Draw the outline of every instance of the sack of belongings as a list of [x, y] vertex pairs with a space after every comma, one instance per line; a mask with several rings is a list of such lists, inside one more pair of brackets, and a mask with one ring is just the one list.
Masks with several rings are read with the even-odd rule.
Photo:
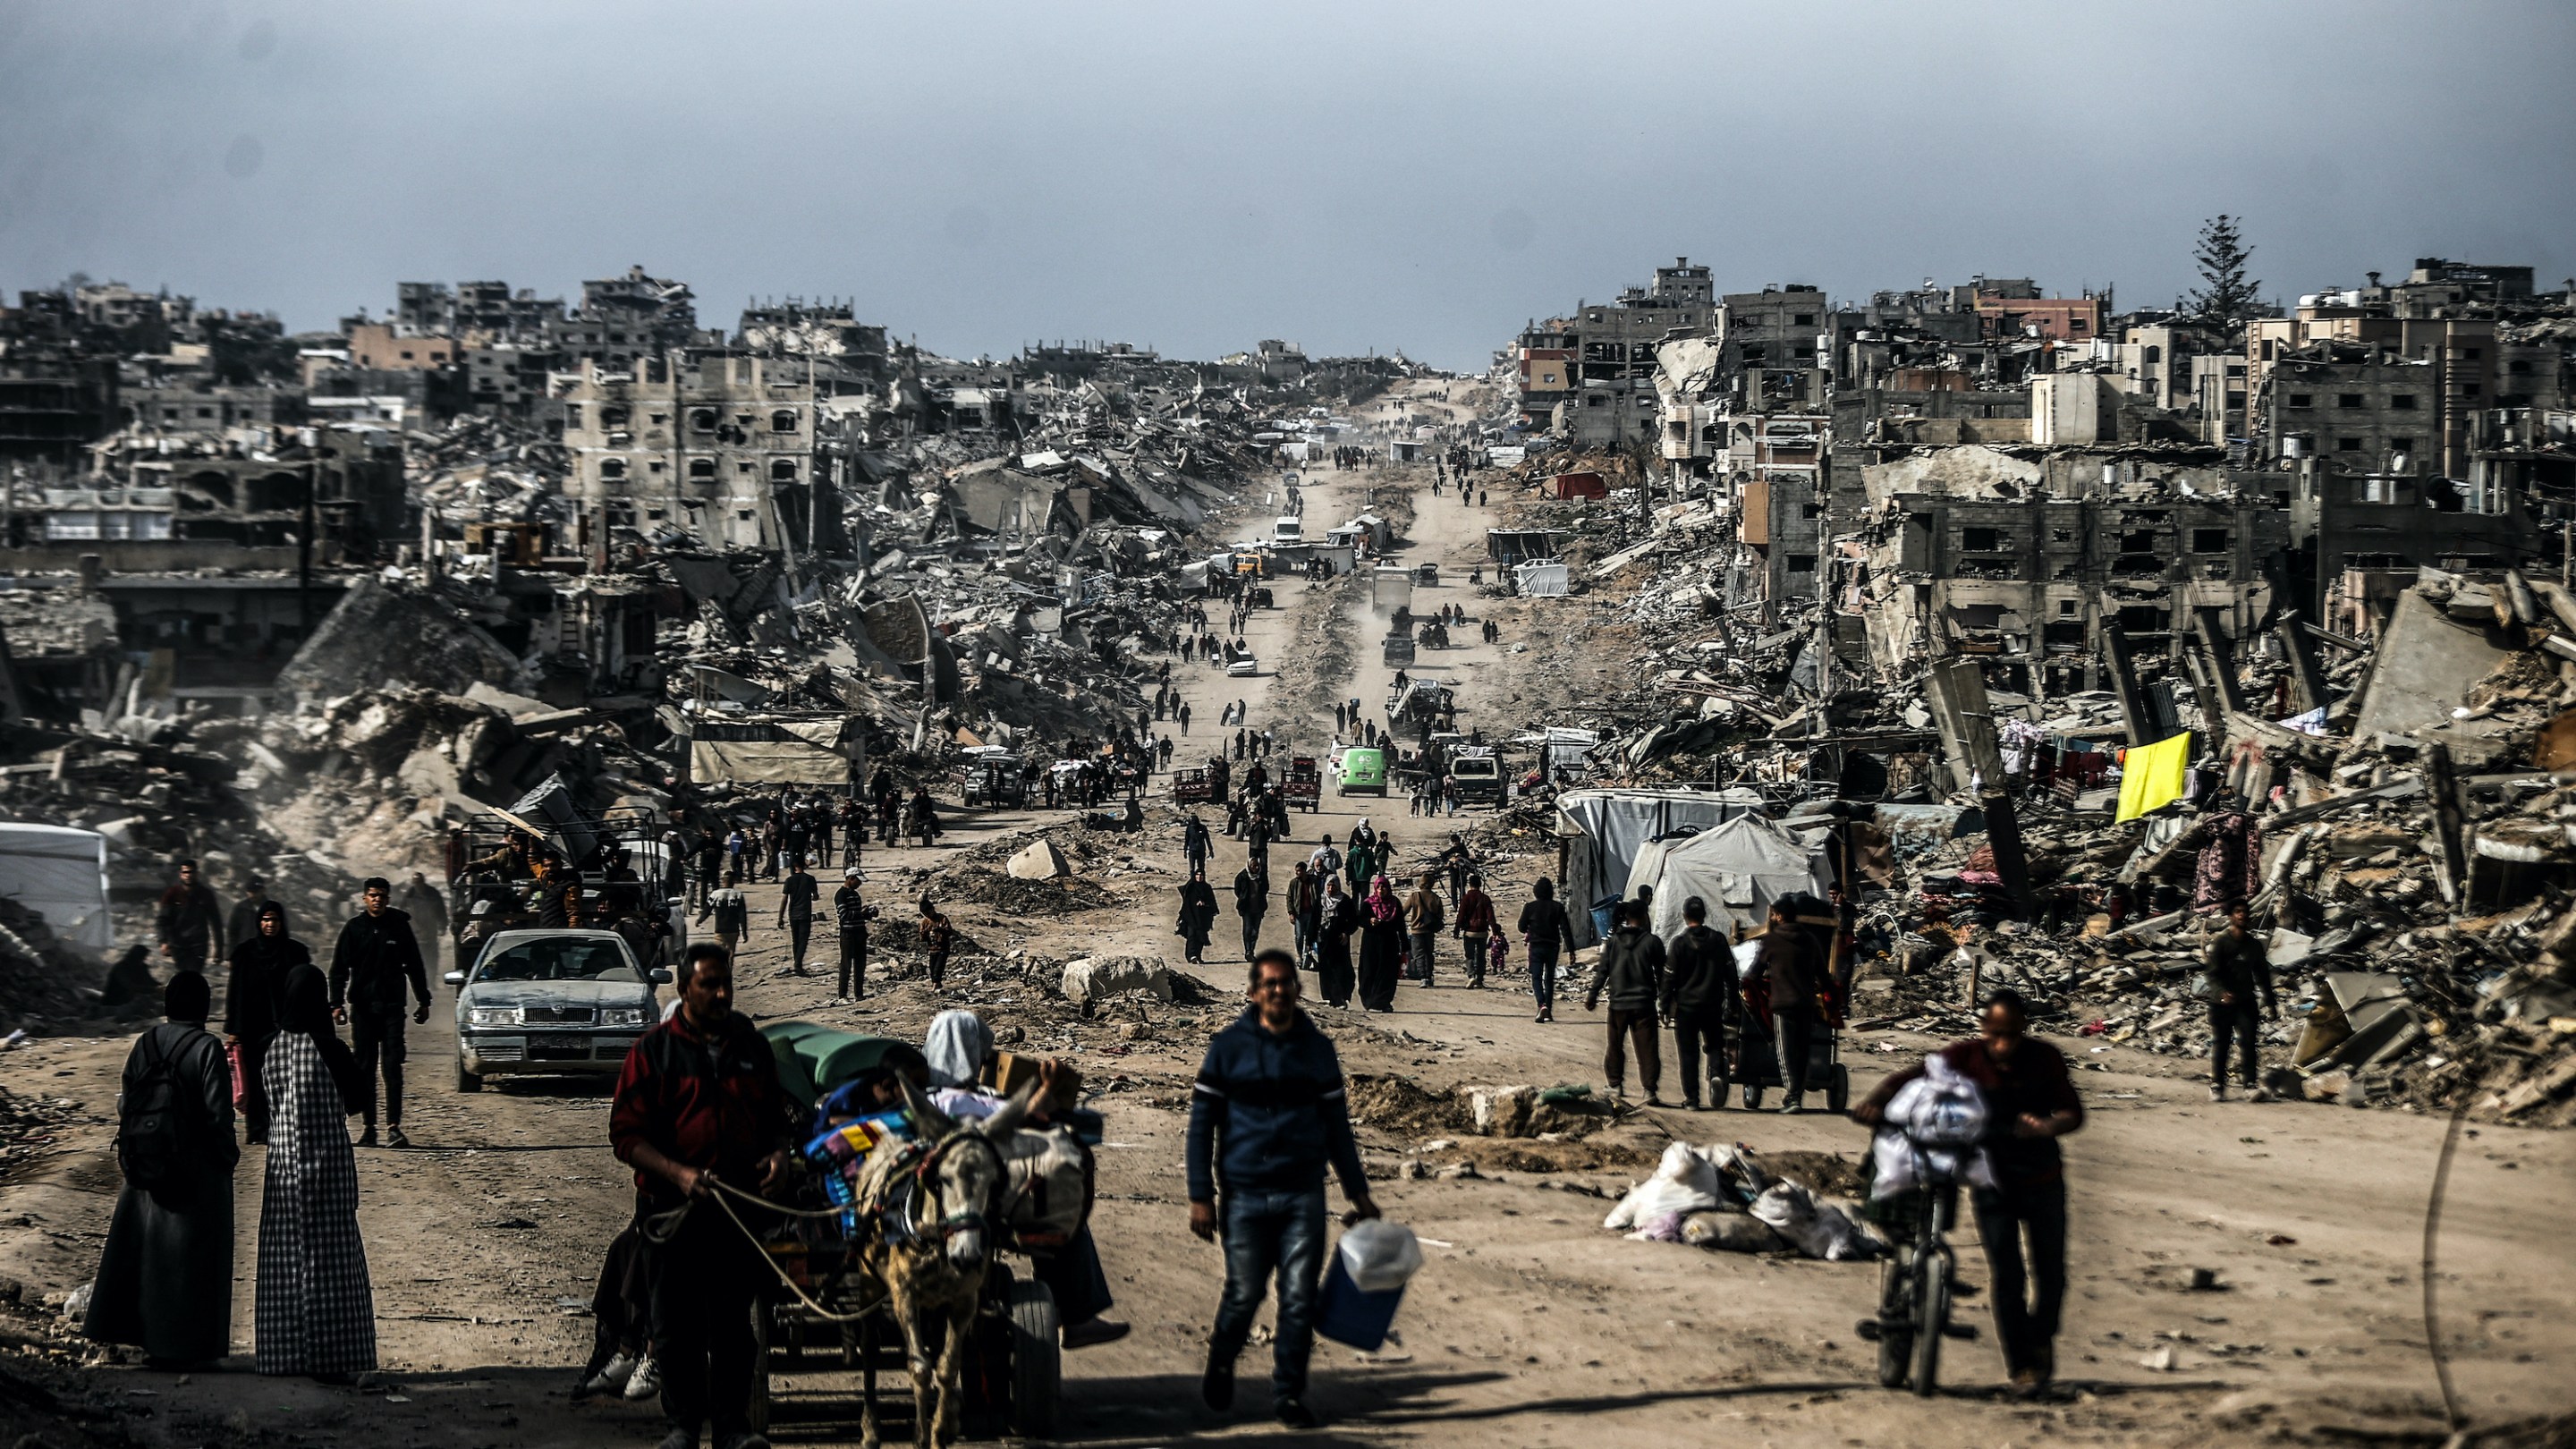
[[1783, 1180], [1772, 1184], [1747, 1208], [1749, 1213], [1809, 1257], [1836, 1261], [1873, 1258], [1879, 1254], [1880, 1245], [1832, 1204], [1821, 1202], [1806, 1188]]
[[1982, 1142], [1989, 1115], [1980, 1089], [1937, 1054], [1926, 1059], [1925, 1075], [1901, 1088], [1889, 1102], [1873, 1142], [1873, 1172], [1870, 1201], [1879, 1204], [1916, 1189], [1929, 1180], [1963, 1182], [1974, 1188], [1992, 1188], [1994, 1181]]
[[1718, 1168], [1703, 1151], [1677, 1141], [1667, 1147], [1654, 1174], [1625, 1195], [1604, 1220], [1604, 1227], [1638, 1240], [1680, 1241], [1682, 1217], [1693, 1212], [1714, 1208], [1726, 1201]]

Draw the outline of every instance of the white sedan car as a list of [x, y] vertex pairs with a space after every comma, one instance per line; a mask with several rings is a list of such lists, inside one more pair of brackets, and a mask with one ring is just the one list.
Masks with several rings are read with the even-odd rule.
[[498, 932], [488, 939], [470, 969], [446, 973], [444, 980], [457, 987], [458, 1091], [480, 1091], [486, 1076], [616, 1076], [634, 1040], [659, 1020], [656, 986], [672, 979], [668, 970], [641, 970], [626, 942], [613, 931], [585, 929], [524, 929]]
[[1260, 671], [1257, 659], [1253, 656], [1248, 654], [1230, 661], [1226, 666], [1225, 672], [1228, 676], [1239, 677], [1257, 677]]

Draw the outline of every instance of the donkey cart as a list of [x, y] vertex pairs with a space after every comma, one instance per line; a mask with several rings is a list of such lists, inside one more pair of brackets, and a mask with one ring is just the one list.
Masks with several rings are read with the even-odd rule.
[[[782, 1284], [754, 1303], [755, 1365], [750, 1422], [765, 1435], [782, 1418], [838, 1418], [831, 1405], [848, 1394], [847, 1376], [856, 1374], [858, 1399], [869, 1410], [912, 1403], [904, 1335], [892, 1320], [890, 1300], [864, 1276], [848, 1269], [843, 1243], [768, 1243], [772, 1258], [822, 1310], [810, 1308]], [[1056, 1426], [1060, 1391], [1059, 1321], [1053, 1296], [1044, 1284], [1015, 1275], [1005, 1263], [994, 1262], [986, 1273], [970, 1333], [961, 1381], [963, 1391], [961, 1428], [967, 1438], [1046, 1438]], [[905, 1386], [880, 1400], [880, 1377], [905, 1375]], [[841, 1383], [812, 1382], [838, 1376]]]

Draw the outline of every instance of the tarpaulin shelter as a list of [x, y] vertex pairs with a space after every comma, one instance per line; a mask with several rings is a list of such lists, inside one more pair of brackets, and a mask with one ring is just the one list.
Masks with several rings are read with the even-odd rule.
[[1524, 596], [1543, 597], [1563, 596], [1569, 592], [1570, 584], [1566, 565], [1556, 562], [1524, 563], [1516, 566], [1514, 571], [1518, 592]]
[[692, 779], [697, 783], [780, 784], [844, 787], [860, 779], [864, 752], [863, 736], [852, 719], [837, 717], [820, 719], [701, 719], [692, 723], [690, 749]]
[[0, 822], [0, 894], [40, 914], [59, 941], [104, 952], [114, 944], [108, 905], [106, 838], [96, 831], [37, 824]]
[[1649, 842], [1641, 849], [1628, 875], [1625, 894], [1633, 898], [1641, 884], [1654, 888], [1650, 925], [1659, 936], [1669, 937], [1683, 929], [1683, 902], [1692, 895], [1702, 898], [1708, 909], [1708, 926], [1729, 935], [1737, 925], [1757, 931], [1767, 919], [1772, 900], [1800, 891], [1822, 898], [1831, 886], [1831, 870], [1821, 845], [1801, 842], [1762, 815], [1745, 813], [1693, 836]]
[[1623, 893], [1638, 856], [1649, 842], [1693, 830], [1705, 831], [1738, 816], [1763, 810], [1763, 801], [1757, 792], [1741, 788], [1718, 791], [1667, 789], [1578, 790], [1557, 797], [1557, 832], [1561, 839], [1561, 878], [1578, 945], [1590, 945], [1598, 938], [1588, 911], [1592, 901]]
[[879, 1067], [894, 1070], [926, 1085], [929, 1065], [920, 1049], [905, 1041], [857, 1034], [800, 1020], [766, 1023], [760, 1029], [775, 1056], [781, 1088], [796, 1105], [808, 1108], [835, 1088]]

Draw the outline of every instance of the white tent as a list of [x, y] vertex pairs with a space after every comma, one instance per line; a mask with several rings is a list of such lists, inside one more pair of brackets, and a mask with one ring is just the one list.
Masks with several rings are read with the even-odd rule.
[[1802, 844], [1773, 822], [1756, 814], [1740, 815], [1693, 836], [1647, 843], [1632, 865], [1625, 894], [1632, 898], [1641, 884], [1653, 887], [1652, 930], [1667, 938], [1683, 929], [1683, 901], [1696, 894], [1708, 907], [1708, 925], [1724, 934], [1740, 923], [1749, 931], [1762, 927], [1773, 899], [1802, 890], [1822, 898], [1830, 886], [1829, 866], [1821, 850]]
[[1591, 945], [1597, 938], [1590, 915], [1590, 904], [1606, 896], [1623, 894], [1637, 855], [1650, 841], [1687, 827], [1705, 830], [1736, 816], [1763, 809], [1760, 795], [1748, 789], [1732, 788], [1723, 791], [1631, 788], [1566, 791], [1556, 797], [1556, 833], [1563, 839], [1562, 882], [1578, 945]]
[[1526, 596], [1541, 597], [1565, 596], [1569, 591], [1568, 568], [1562, 562], [1532, 562], [1518, 565], [1515, 570], [1519, 593]]
[[0, 894], [42, 914], [55, 936], [64, 943], [106, 952], [114, 943], [107, 905], [107, 861], [105, 837], [94, 831], [37, 824], [0, 822]]

